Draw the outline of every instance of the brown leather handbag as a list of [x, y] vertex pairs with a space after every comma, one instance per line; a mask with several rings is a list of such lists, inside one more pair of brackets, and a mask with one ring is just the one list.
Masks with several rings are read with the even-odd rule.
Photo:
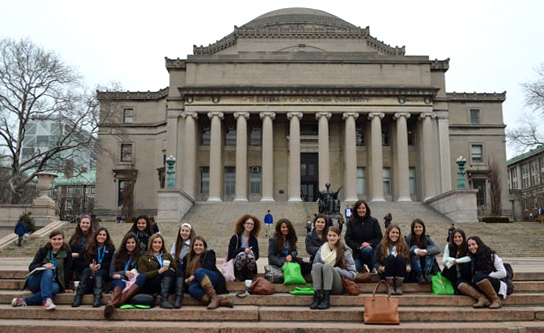
[[249, 288], [252, 294], [257, 295], [270, 295], [274, 294], [275, 290], [275, 286], [269, 281], [261, 277], [256, 277], [252, 282]]
[[[399, 324], [398, 299], [396, 298], [391, 298], [391, 291], [385, 280], [381, 280], [377, 284], [373, 292], [372, 297], [365, 297], [364, 302], [364, 324]], [[375, 295], [379, 287], [383, 283], [387, 288], [388, 292], [388, 296], [377, 296]]]
[[357, 283], [369, 283], [371, 280], [371, 276], [369, 272], [364, 272], [362, 273], [357, 273], [357, 274], [354, 281]]
[[359, 295], [360, 291], [360, 290], [357, 285], [356, 282], [343, 276], [342, 277], [342, 283], [345, 290], [350, 296], [355, 296]]

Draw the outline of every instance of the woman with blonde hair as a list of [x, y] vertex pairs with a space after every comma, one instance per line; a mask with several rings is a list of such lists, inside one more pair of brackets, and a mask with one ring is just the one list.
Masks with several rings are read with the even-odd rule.
[[408, 247], [403, 237], [399, 226], [395, 224], [390, 224], [385, 233], [381, 241], [377, 246], [374, 257], [374, 268], [376, 269], [383, 279], [384, 277], [394, 294], [398, 295], [402, 295], [402, 287], [404, 279], [411, 270], [411, 267], [408, 260], [409, 256]]
[[249, 279], [253, 279], [257, 273], [257, 266], [256, 262], [259, 258], [259, 249], [257, 237], [258, 237], [262, 224], [260, 220], [254, 216], [247, 214], [245, 214], [237, 220], [234, 230], [234, 234], [231, 238], [229, 242], [227, 260], [234, 259], [234, 273], [237, 280], [242, 281]]

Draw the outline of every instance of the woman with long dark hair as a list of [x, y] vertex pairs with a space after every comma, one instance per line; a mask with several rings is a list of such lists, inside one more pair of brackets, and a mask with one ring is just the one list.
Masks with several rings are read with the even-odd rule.
[[101, 303], [102, 291], [104, 283], [109, 276], [110, 265], [115, 251], [115, 247], [106, 228], [100, 227], [95, 233], [90, 245], [85, 252], [86, 267], [81, 274], [80, 283], [73, 302], [72, 307], [80, 307], [83, 295], [92, 291], [94, 298], [93, 307], [100, 307]]
[[176, 264], [171, 255], [166, 251], [164, 239], [160, 234], [154, 234], [149, 239], [149, 244], [147, 252], [142, 255], [138, 262], [138, 271], [146, 276], [146, 281], [143, 289], [146, 293], [153, 294], [160, 293], [160, 308], [172, 309], [173, 307], [169, 302], [168, 298], [171, 290], [173, 288], [176, 268]]
[[192, 297], [205, 303], [208, 309], [215, 309], [220, 306], [227, 307], [233, 307], [233, 305], [228, 299], [220, 299], [216, 294], [226, 294], [227, 292], [225, 279], [221, 272], [216, 268], [216, 256], [214, 250], [207, 250], [207, 244], [204, 238], [196, 235], [187, 258], [185, 272], [185, 283], [188, 287], [188, 292]]
[[440, 254], [440, 250], [430, 236], [426, 234], [426, 230], [424, 222], [421, 219], [417, 218], [411, 222], [411, 233], [406, 236], [406, 243], [408, 244], [410, 253], [410, 259], [411, 265], [416, 275], [417, 282], [420, 283], [431, 282], [430, 274], [436, 261], [435, 256]]
[[237, 220], [234, 230], [234, 233], [229, 242], [227, 260], [234, 259], [234, 273], [237, 280], [242, 281], [249, 279], [253, 279], [257, 273], [257, 264], [256, 262], [259, 258], [259, 248], [257, 239], [262, 225], [261, 221], [253, 215], [245, 214]]
[[[104, 315], [107, 318], [111, 317], [116, 307], [120, 307], [128, 300], [138, 293], [145, 283], [146, 278], [144, 274], [138, 274], [137, 269], [137, 264], [142, 252], [139, 241], [134, 233], [127, 233], [124, 237], [118, 249], [114, 255], [112, 264], [110, 266], [110, 279], [112, 279], [112, 286], [113, 292], [105, 308]], [[129, 287], [126, 288], [128, 283]]]
[[144, 251], [148, 251], [148, 244], [150, 236], [153, 235], [152, 225], [147, 215], [140, 215], [135, 219], [131, 228], [129, 232], [135, 233], [140, 242], [141, 247]]
[[[507, 273], [502, 260], [497, 253], [484, 244], [482, 240], [477, 236], [471, 236], [467, 241], [469, 254], [471, 258], [471, 265], [472, 281], [462, 281], [458, 287], [459, 291], [478, 301], [472, 306], [475, 308], [481, 308], [489, 305], [489, 309], [497, 309], [501, 307], [501, 301], [499, 295], [506, 299], [507, 293], [507, 284], [500, 279], [506, 278]], [[480, 293], [481, 291], [485, 297]]]
[[394, 294], [399, 295], [403, 293], [402, 288], [404, 279], [411, 270], [410, 264], [407, 260], [409, 256], [409, 252], [408, 247], [403, 237], [399, 226], [395, 224], [390, 224], [385, 233], [380, 243], [376, 248], [374, 260], [374, 267], [383, 278], [384, 277]]
[[317, 252], [314, 259], [311, 271], [314, 289], [314, 296], [312, 305], [309, 307], [312, 309], [326, 309], [330, 307], [330, 294], [338, 295], [342, 294], [344, 290], [342, 282], [342, 277], [354, 280], [356, 276], [356, 267], [351, 252], [344, 244], [341, 238], [341, 232], [339, 228], [335, 227], [329, 227], [327, 235], [327, 242], [320, 247]]
[[194, 230], [191, 225], [187, 223], [183, 223], [178, 230], [176, 241], [172, 246], [170, 253], [172, 255], [177, 266], [176, 272], [175, 291], [176, 298], [175, 296], [174, 308], [181, 308], [184, 288], [184, 268], [186, 259], [193, 241], [196, 236]]
[[46, 310], [54, 310], [56, 306], [51, 299], [59, 292], [68, 291], [68, 285], [71, 278], [72, 271], [72, 254], [68, 245], [64, 240], [64, 232], [57, 230], [50, 232], [48, 243], [39, 249], [29, 266], [29, 271], [31, 274], [27, 279], [23, 288], [28, 287], [29, 290], [35, 294], [26, 298], [13, 298], [11, 305], [16, 306], [37, 305], [42, 304]]
[[70, 239], [68, 243], [71, 248], [73, 261], [73, 266], [74, 278], [78, 281], [82, 272], [87, 266], [85, 258], [85, 249], [89, 247], [95, 232], [91, 218], [89, 214], [85, 214], [80, 217], [73, 235]]
[[325, 216], [320, 214], [315, 217], [313, 223], [313, 230], [308, 234], [307, 234], [305, 239], [306, 251], [310, 256], [310, 263], [313, 263], [315, 255], [324, 243], [327, 242], [327, 238], [329, 226], [326, 220]]
[[352, 249], [355, 262], [358, 271], [361, 271], [366, 264], [369, 270], [371, 270], [373, 266], [373, 261], [375, 250], [382, 239], [383, 235], [378, 220], [371, 216], [371, 211], [367, 203], [363, 200], [358, 200], [354, 206], [354, 211], [351, 215], [351, 217], [347, 224], [347, 228], [345, 236], [346, 244]]
[[454, 287], [456, 294], [460, 293], [458, 289], [458, 282], [463, 280], [467, 281], [471, 281], [471, 259], [468, 253], [468, 247], [465, 232], [461, 229], [454, 229], [451, 234], [449, 243], [445, 245], [442, 262], [444, 267], [441, 274], [450, 281]]

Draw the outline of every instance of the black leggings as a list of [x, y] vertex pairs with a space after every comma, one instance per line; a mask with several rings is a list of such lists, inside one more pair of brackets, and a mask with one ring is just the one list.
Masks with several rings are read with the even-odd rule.
[[406, 277], [406, 261], [403, 255], [398, 255], [396, 256], [390, 255], [383, 261], [383, 265], [385, 268], [385, 277]]
[[152, 294], [159, 293], [161, 290], [161, 283], [163, 278], [165, 277], [169, 277], [173, 279], [175, 276], [175, 272], [170, 269], [169, 269], [162, 273], [163, 274], [158, 274], [158, 275], [151, 279], [146, 280], [143, 290], [145, 293]]

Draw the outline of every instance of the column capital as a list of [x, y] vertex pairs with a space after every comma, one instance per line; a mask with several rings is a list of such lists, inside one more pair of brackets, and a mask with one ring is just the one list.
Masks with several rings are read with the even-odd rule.
[[303, 116], [303, 113], [301, 112], [288, 112], [287, 115], [287, 119], [289, 120], [293, 117], [298, 117], [300, 120]]
[[410, 113], [402, 112], [398, 112], [400, 113], [395, 113], [394, 115], [394, 119], [399, 119], [401, 117], [405, 117], [406, 119], [410, 118], [411, 114]]
[[249, 112], [234, 112], [233, 116], [234, 116], [235, 119], [238, 119], [240, 117], [244, 117], [246, 120], [249, 119], [250, 115]]
[[369, 113], [368, 115], [368, 119], [371, 120], [375, 117], [380, 117], [378, 118], [382, 119], [386, 116], [385, 115], [384, 113], [377, 113], [373, 112], [375, 113]]
[[332, 117], [332, 113], [330, 112], [317, 112], [315, 115], [318, 120], [322, 117], [327, 117], [327, 119], [330, 119]]
[[263, 119], [268, 116], [272, 119], [275, 119], [276, 113], [274, 112], [260, 112], [259, 115], [261, 119]]
[[346, 112], [348, 113], [343, 113], [342, 115], [342, 119], [345, 120], [350, 117], [354, 117], [352, 118], [356, 119], [360, 116], [359, 115], [358, 113], [352, 113]]
[[432, 119], [436, 118], [436, 114], [435, 114], [431, 112], [423, 112], [425, 113], [421, 113], [419, 116], [420, 119], [423, 120], [427, 117], [430, 117]]
[[182, 116], [183, 118], [192, 117], [195, 119], [198, 119], [198, 114], [195, 112], [188, 111], [184, 111], [182, 114]]
[[211, 120], [214, 116], [217, 116], [221, 119], [225, 118], [224, 117], [224, 113], [222, 112], [208, 112], [207, 115]]

